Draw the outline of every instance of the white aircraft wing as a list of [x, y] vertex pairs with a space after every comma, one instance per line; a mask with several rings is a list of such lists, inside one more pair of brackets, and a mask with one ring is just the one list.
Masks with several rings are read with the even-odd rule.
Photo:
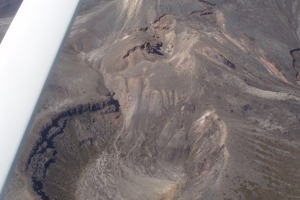
[[16, 163], [19, 150], [31, 124], [33, 114], [43, 88], [63, 42], [67, 32], [72, 22], [80, 0], [24, 0], [0, 46], [0, 144], [0, 199], [2, 199], [5, 184]]

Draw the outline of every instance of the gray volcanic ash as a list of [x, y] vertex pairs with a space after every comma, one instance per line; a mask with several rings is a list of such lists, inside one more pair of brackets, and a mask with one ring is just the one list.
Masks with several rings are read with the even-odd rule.
[[195, 199], [257, 199], [265, 200], [300, 199], [300, 67], [300, 1], [296, 0], [155, 0], [94, 0], [84, 1], [46, 91], [29, 138], [6, 195], [6, 199], [113, 199], [148, 200]]

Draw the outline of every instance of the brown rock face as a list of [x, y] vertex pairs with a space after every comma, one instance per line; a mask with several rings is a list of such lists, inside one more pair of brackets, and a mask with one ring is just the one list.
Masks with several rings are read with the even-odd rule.
[[29, 138], [5, 198], [10, 199], [113, 199], [148, 200], [195, 199], [215, 200], [220, 199], [259, 199], [263, 200], [300, 199], [300, 87], [299, 83], [300, 61], [300, 2], [296, 0], [259, 0], [255, 1], [241, 0], [217, 0], [213, 1], [185, 0], [90, 0], [85, 0], [75, 22], [44, 96]]

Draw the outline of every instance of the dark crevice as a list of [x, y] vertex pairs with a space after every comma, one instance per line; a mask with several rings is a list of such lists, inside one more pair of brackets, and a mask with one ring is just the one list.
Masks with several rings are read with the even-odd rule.
[[218, 55], [215, 55], [215, 58], [217, 61], [222, 63], [231, 69], [235, 70], [236, 68], [235, 64], [233, 63], [224, 56], [220, 54], [216, 54]]
[[234, 64], [230, 61], [228, 59], [224, 58], [223, 63], [228, 67], [232, 69], [233, 69], [237, 68], [235, 66], [235, 64]]
[[146, 32], [148, 29], [148, 27], [142, 27], [138, 30], [141, 31]]
[[293, 59], [293, 66], [296, 72], [296, 78], [299, 82], [300, 80], [300, 73], [299, 75], [300, 67], [300, 48], [297, 48], [292, 50], [291, 49], [290, 53]]
[[49, 200], [49, 198], [45, 193], [43, 190], [43, 185], [42, 181], [40, 181], [34, 178], [32, 178], [32, 186], [34, 191], [40, 196], [42, 200]]
[[127, 52], [123, 57], [123, 59], [126, 58], [133, 52], [138, 48], [140, 47], [138, 46], [136, 46], [134, 47], [127, 51]]
[[191, 12], [188, 16], [195, 14], [199, 14], [199, 16], [204, 16], [211, 15], [214, 13], [211, 11], [207, 11], [207, 9], [201, 11], [197, 10], [199, 11], [195, 11]]
[[300, 51], [300, 48], [298, 48], [291, 50], [290, 53], [293, 57], [293, 53], [294, 53], [298, 51]]
[[212, 15], [214, 13], [212, 12], [204, 12], [199, 15], [201, 16]]
[[168, 14], [163, 14], [163, 15], [158, 18], [159, 19], [154, 20], [152, 24], [154, 24], [158, 22], [164, 17]]
[[163, 45], [161, 42], [155, 43], [157, 44], [152, 44], [149, 42], [145, 43], [144, 43], [140, 45], [134, 47], [127, 51], [127, 52], [123, 57], [123, 59], [128, 57], [130, 54], [138, 49], [144, 50], [149, 54], [153, 54], [160, 55], [160, 56], [164, 55], [164, 54], [160, 52]]
[[198, 10], [194, 11], [187, 15], [189, 16], [194, 14], [198, 14], [200, 16], [205, 16], [212, 15], [214, 14], [213, 9], [213, 7], [216, 5], [213, 3], [211, 3], [207, 1], [201, 0], [198, 1], [203, 5], [200, 6], [204, 9], [200, 10]]
[[213, 3], [209, 2], [210, 1], [203, 0], [199, 0], [199, 2], [204, 3], [210, 6], [215, 6], [217, 4]]

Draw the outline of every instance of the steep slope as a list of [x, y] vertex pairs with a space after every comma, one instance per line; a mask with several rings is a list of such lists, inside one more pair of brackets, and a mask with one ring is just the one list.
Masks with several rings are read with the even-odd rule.
[[[86, 1], [74, 24], [60, 60], [51, 80], [15, 176], [17, 180], [13, 180], [6, 199], [20, 198], [15, 190], [17, 183], [22, 183], [21, 189], [30, 193], [28, 199], [207, 199], [300, 199], [300, 92], [299, 88], [300, 4], [297, 0], [259, 0], [250, 2], [246, 0], [217, 0], [213, 1], [195, 0], [129, 0]], [[102, 107], [95, 111], [88, 106], [87, 111], [65, 116], [57, 123], [50, 123], [63, 113], [83, 105], [92, 105], [111, 101], [116, 103], [107, 104], [109, 112], [104, 112]], [[46, 138], [57, 129], [62, 129], [58, 139]]]

